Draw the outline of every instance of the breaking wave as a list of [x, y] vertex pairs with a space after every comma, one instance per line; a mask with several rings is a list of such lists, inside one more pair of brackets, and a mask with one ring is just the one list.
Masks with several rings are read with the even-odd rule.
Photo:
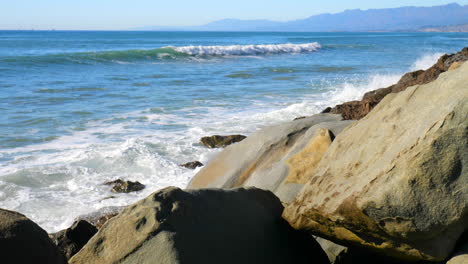
[[321, 48], [320, 44], [316, 42], [312, 43], [300, 44], [282, 44], [260, 45], [240, 45], [218, 46], [196, 46], [176, 47], [172, 47], [175, 51], [186, 54], [194, 56], [232, 56], [255, 55], [273, 54], [290, 53], [295, 54], [299, 53], [312, 52], [316, 51]]
[[315, 43], [299, 44], [283, 44], [261, 45], [239, 45], [217, 46], [188, 46], [174, 47], [170, 46], [153, 49], [140, 49], [122, 50], [106, 51], [65, 53], [53, 54], [34, 55], [3, 57], [0, 61], [7, 62], [35, 64], [43, 64], [47, 63], [58, 64], [85, 64], [108, 63], [126, 64], [139, 62], [143, 61], [150, 62], [185, 59], [188, 60], [196, 60], [200, 58], [215, 57], [264, 55], [283, 54], [296, 54], [317, 51], [321, 47], [319, 43]]

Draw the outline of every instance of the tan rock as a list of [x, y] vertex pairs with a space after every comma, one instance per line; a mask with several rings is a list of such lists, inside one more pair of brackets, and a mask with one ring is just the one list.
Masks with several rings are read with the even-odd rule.
[[455, 61], [457, 62], [453, 62], [448, 69], [448, 71], [454, 70], [460, 67], [463, 63], [462, 61]]
[[256, 132], [242, 141], [226, 148], [206, 165], [191, 181], [188, 187], [189, 189], [210, 188], [232, 188], [244, 186], [251, 186], [271, 191], [280, 198], [282, 202], [291, 202], [307, 180], [305, 176], [307, 171], [312, 170], [328, 147], [334, 135], [338, 134], [353, 121], [341, 121], [342, 117], [338, 115], [326, 114], [320, 114], [314, 116], [293, 121], [274, 126], [264, 128]]
[[99, 264], [106, 263], [137, 264], [194, 263], [212, 264], [225, 263], [310, 263], [323, 264], [328, 263], [326, 255], [317, 243], [311, 237], [293, 229], [280, 217], [283, 209], [280, 200], [270, 192], [254, 188], [230, 190], [226, 191], [213, 189], [190, 191], [183, 191], [177, 188], [171, 187], [154, 193], [142, 200], [126, 208], [117, 216], [108, 221], [90, 241], [70, 260], [70, 264]]
[[350, 126], [334, 140], [329, 149], [310, 176], [310, 179], [292, 204], [287, 207], [283, 215], [293, 227], [308, 231], [336, 242], [364, 246], [388, 255], [404, 259], [439, 261], [446, 259], [450, 254], [458, 238], [468, 227], [468, 63], [464, 63], [460, 68], [441, 74], [437, 80], [428, 84], [411, 87], [400, 93], [387, 95], [379, 105], [366, 117]]

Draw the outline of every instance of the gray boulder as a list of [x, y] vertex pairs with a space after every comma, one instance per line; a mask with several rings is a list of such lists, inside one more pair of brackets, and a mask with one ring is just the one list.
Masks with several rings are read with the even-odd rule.
[[283, 209], [280, 200], [270, 192], [253, 188], [249, 189], [219, 190], [213, 189], [184, 191], [172, 186], [154, 193], [142, 200], [124, 209], [120, 214], [108, 221], [90, 241], [70, 260], [70, 264], [120, 263], [124, 264], [131, 263], [202, 263], [206, 264], [231, 263], [269, 263], [328, 263], [325, 253], [311, 237], [293, 229], [280, 217]]

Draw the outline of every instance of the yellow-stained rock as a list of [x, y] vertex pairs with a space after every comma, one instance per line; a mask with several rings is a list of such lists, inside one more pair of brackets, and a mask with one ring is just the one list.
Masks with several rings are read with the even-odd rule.
[[322, 128], [317, 130], [316, 134], [302, 151], [296, 154], [287, 160], [287, 163], [289, 167], [289, 174], [286, 179], [284, 183], [294, 183], [305, 184], [308, 179], [307, 174], [310, 175], [310, 172], [314, 170], [316, 166], [332, 142], [332, 137], [331, 132], [327, 129]]

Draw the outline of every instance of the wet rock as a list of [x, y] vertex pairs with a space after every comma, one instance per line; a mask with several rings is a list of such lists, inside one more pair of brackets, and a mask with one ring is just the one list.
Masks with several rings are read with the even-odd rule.
[[353, 124], [337, 136], [310, 176], [309, 180], [295, 199], [284, 211], [283, 216], [294, 228], [301, 230], [312, 230], [314, 234], [341, 244], [368, 248], [380, 254], [405, 260], [444, 261], [450, 256], [459, 237], [468, 230], [468, 113], [468, 61], [457, 69], [441, 74], [438, 79], [428, 84], [413, 86], [402, 92], [387, 95], [377, 107], [363, 119]]
[[416, 85], [426, 84], [437, 79], [440, 74], [449, 70], [457, 68], [463, 62], [468, 60], [468, 46], [461, 51], [455, 54], [445, 55], [439, 58], [436, 64], [426, 70], [422, 70], [406, 73], [398, 82], [398, 83], [389, 87], [379, 89], [366, 93], [361, 101], [352, 101], [341, 104], [334, 107], [325, 109], [324, 112], [336, 114], [341, 114], [345, 120], [359, 120], [368, 114], [387, 94], [396, 93], [403, 91], [409, 87]]
[[189, 162], [184, 164], [180, 164], [179, 166], [184, 167], [190, 169], [197, 169], [195, 168], [204, 166], [204, 164], [198, 161], [192, 161], [194, 162]]
[[19, 213], [7, 210], [0, 209], [0, 263], [25, 264], [37, 263], [38, 264], [66, 264], [66, 258], [48, 236], [47, 232], [23, 215]]
[[209, 148], [223, 148], [234, 143], [240, 142], [246, 138], [246, 136], [242, 135], [230, 135], [226, 136], [215, 135], [201, 138], [200, 143]]
[[124, 181], [120, 179], [104, 183], [106, 185], [111, 185], [113, 186], [111, 190], [112, 192], [119, 193], [125, 193], [136, 192], [144, 189], [145, 187], [146, 186], [137, 181], [136, 182], [128, 181]]
[[145, 264], [154, 263], [199, 263], [210, 264], [267, 263], [271, 264], [280, 263], [307, 263], [324, 264], [328, 263], [325, 253], [311, 237], [293, 229], [281, 218], [282, 204], [271, 192], [253, 188], [245, 189], [221, 190], [213, 189], [184, 191], [173, 186], [156, 192], [144, 199], [128, 207], [108, 223], [70, 260], [70, 264], [133, 263]]
[[49, 236], [67, 258], [68, 260], [79, 251], [89, 240], [93, 236], [97, 233], [97, 228], [88, 222], [84, 220], [80, 220], [76, 222], [69, 228], [50, 235]]

